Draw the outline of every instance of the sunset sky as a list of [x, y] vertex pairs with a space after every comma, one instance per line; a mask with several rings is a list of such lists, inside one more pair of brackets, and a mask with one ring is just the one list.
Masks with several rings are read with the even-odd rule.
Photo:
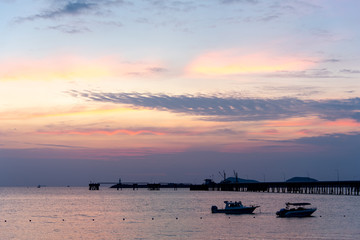
[[119, 177], [124, 182], [174, 182], [201, 183], [205, 177], [220, 181], [219, 170], [232, 176], [235, 170], [240, 177], [265, 181], [280, 181], [296, 176], [307, 176], [322, 180], [360, 180], [360, 13], [360, 1], [356, 0], [175, 0], [72, 0], [0, 0], [0, 186], [28, 186], [43, 184], [52, 186], [85, 185], [90, 181], [117, 181]]

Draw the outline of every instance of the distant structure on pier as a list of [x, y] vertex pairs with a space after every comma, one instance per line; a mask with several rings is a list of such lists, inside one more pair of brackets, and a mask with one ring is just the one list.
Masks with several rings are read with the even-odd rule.
[[100, 184], [101, 183], [90, 183], [89, 186], [89, 190], [99, 190]]
[[157, 183], [137, 182], [121, 182], [120, 178], [118, 182], [100, 182], [94, 183], [90, 182], [89, 185], [89, 190], [98, 190], [100, 189], [100, 185], [111, 185], [110, 188], [115, 188], [118, 190], [125, 188], [132, 188], [133, 190], [137, 190], [140, 188], [146, 188], [149, 190], [160, 190], [160, 188], [174, 188], [172, 189], [176, 190], [179, 188], [189, 188], [191, 184], [187, 183]]
[[318, 182], [318, 180], [308, 177], [295, 177], [291, 178], [285, 181], [288, 182]]
[[229, 177], [224, 180], [219, 183], [258, 183], [259, 181], [254, 180], [250, 179], [246, 179], [233, 177]]

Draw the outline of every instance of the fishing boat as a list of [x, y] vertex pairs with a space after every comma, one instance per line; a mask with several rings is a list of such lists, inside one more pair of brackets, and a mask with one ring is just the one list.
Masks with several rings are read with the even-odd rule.
[[212, 206], [211, 208], [211, 212], [213, 213], [217, 213], [236, 214], [249, 214], [253, 213], [254, 210], [260, 206], [253, 206], [255, 205], [248, 206], [244, 206], [241, 201], [233, 201], [235, 202], [229, 201], [224, 201], [225, 205], [225, 208], [223, 209], [218, 209], [218, 207], [216, 206]]
[[304, 207], [312, 204], [304, 202], [300, 203], [292, 203], [288, 202], [287, 204], [286, 202], [286, 207], [281, 209], [280, 210], [276, 212], [276, 215], [280, 217], [308, 217], [312, 215], [317, 209], [318, 208], [310, 208]]

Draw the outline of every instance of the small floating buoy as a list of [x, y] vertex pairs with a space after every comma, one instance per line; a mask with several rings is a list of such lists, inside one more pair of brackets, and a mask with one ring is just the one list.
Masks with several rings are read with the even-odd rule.
[[178, 217], [175, 218], [178, 219]]
[[322, 217], [321, 214], [320, 217]]
[[202, 217], [199, 218], [202, 219]]
[[229, 218], [230, 220], [230, 217]]
[[126, 218], [123, 218], [123, 222], [125, 219]]
[[91, 220], [94, 221], [94, 219]]
[[154, 220], [154, 218], [151, 219]]
[[345, 218], [345, 215], [344, 216]]
[[64, 221], [64, 219], [61, 220]]
[[7, 220], [3, 221], [6, 222], [7, 222]]
[[28, 221], [31, 222], [31, 220]]
[[252, 217], [255, 218], [255, 216]]

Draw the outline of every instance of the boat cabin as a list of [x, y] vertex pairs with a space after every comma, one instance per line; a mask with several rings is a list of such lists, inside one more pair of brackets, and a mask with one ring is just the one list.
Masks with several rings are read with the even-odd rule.
[[231, 202], [227, 201], [224, 201], [224, 202], [226, 205], [225, 209], [226, 208], [230, 208], [239, 207], [243, 207], [242, 202], [240, 201], [233, 201], [235, 202], [229, 201]]

